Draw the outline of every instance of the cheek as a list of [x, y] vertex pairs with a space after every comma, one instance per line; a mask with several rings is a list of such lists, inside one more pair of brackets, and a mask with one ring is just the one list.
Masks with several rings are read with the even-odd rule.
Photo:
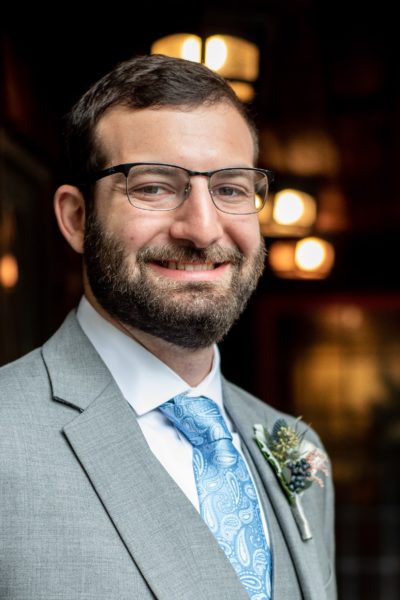
[[248, 215], [250, 216], [240, 218], [230, 223], [230, 227], [225, 228], [229, 236], [234, 242], [237, 247], [247, 256], [254, 254], [258, 250], [261, 239], [260, 228], [257, 215]]
[[113, 215], [108, 220], [107, 227], [114, 237], [119, 240], [132, 251], [136, 251], [141, 248], [148, 245], [156, 245], [161, 243], [165, 243], [168, 230], [168, 225], [164, 223], [164, 219], [160, 219], [160, 216], [154, 213], [136, 210], [133, 208], [130, 213], [118, 216]]

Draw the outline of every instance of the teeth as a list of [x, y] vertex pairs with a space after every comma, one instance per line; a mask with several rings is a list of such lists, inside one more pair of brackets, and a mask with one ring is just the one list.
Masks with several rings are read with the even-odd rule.
[[200, 264], [196, 263], [180, 263], [169, 261], [166, 265], [168, 269], [178, 270], [193, 271], [208, 271], [214, 269], [214, 265], [209, 263]]

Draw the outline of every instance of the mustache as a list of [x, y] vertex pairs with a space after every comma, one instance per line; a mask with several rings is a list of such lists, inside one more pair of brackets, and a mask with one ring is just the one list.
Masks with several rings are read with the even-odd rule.
[[241, 266], [244, 260], [244, 256], [242, 252], [236, 248], [225, 248], [218, 245], [211, 246], [207, 248], [198, 248], [186, 246], [176, 246], [171, 244], [158, 247], [146, 247], [138, 250], [136, 258], [138, 264], [143, 264], [150, 262], [164, 262], [168, 261], [181, 262], [192, 262], [223, 263], [228, 262], [236, 266]]

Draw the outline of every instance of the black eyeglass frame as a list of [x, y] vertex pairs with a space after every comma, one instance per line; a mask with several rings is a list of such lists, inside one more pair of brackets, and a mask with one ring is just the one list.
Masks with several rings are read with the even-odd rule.
[[[209, 182], [212, 176], [217, 173], [223, 171], [236, 170], [258, 172], [267, 177], [268, 184], [268, 188], [274, 180], [274, 171], [256, 167], [226, 167], [210, 171], [194, 171], [178, 165], [166, 163], [135, 162], [133, 163], [125, 163], [109, 167], [96, 173], [89, 174], [86, 179], [85, 183], [92, 184], [103, 178], [117, 173], [121, 173], [125, 175], [127, 182], [131, 168], [137, 166], [151, 166], [170, 167], [177, 168], [187, 173], [189, 178], [189, 183], [192, 176], [202, 176], [207, 177]], [[230, 213], [221, 209], [215, 204], [212, 192], [209, 188], [210, 195], [213, 202], [217, 209], [228, 214], [255, 214], [261, 211], [264, 206], [266, 201], [266, 196], [263, 200], [263, 204], [258, 210], [256, 209], [250, 213]], [[185, 196], [178, 205], [170, 209], [148, 209], [141, 207], [135, 207], [143, 210], [165, 211], [174, 210], [180, 206], [185, 202], [186, 198]], [[130, 200], [128, 192], [126, 192], [129, 202]]]

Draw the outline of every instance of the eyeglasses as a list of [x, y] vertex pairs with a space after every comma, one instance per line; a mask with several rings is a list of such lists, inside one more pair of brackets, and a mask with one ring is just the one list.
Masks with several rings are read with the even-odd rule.
[[225, 213], [243, 215], [259, 212], [265, 204], [267, 198], [269, 186], [273, 180], [274, 176], [272, 171], [263, 169], [242, 167], [235, 167], [203, 172], [189, 170], [175, 165], [156, 163], [128, 163], [111, 167], [89, 176], [88, 182], [94, 182], [105, 177], [119, 173], [125, 174], [126, 182], [126, 195], [131, 205], [137, 208], [152, 211], [169, 211], [178, 208], [189, 196], [191, 189], [191, 176], [202, 176], [208, 178], [208, 187], [211, 198], [217, 209]]

